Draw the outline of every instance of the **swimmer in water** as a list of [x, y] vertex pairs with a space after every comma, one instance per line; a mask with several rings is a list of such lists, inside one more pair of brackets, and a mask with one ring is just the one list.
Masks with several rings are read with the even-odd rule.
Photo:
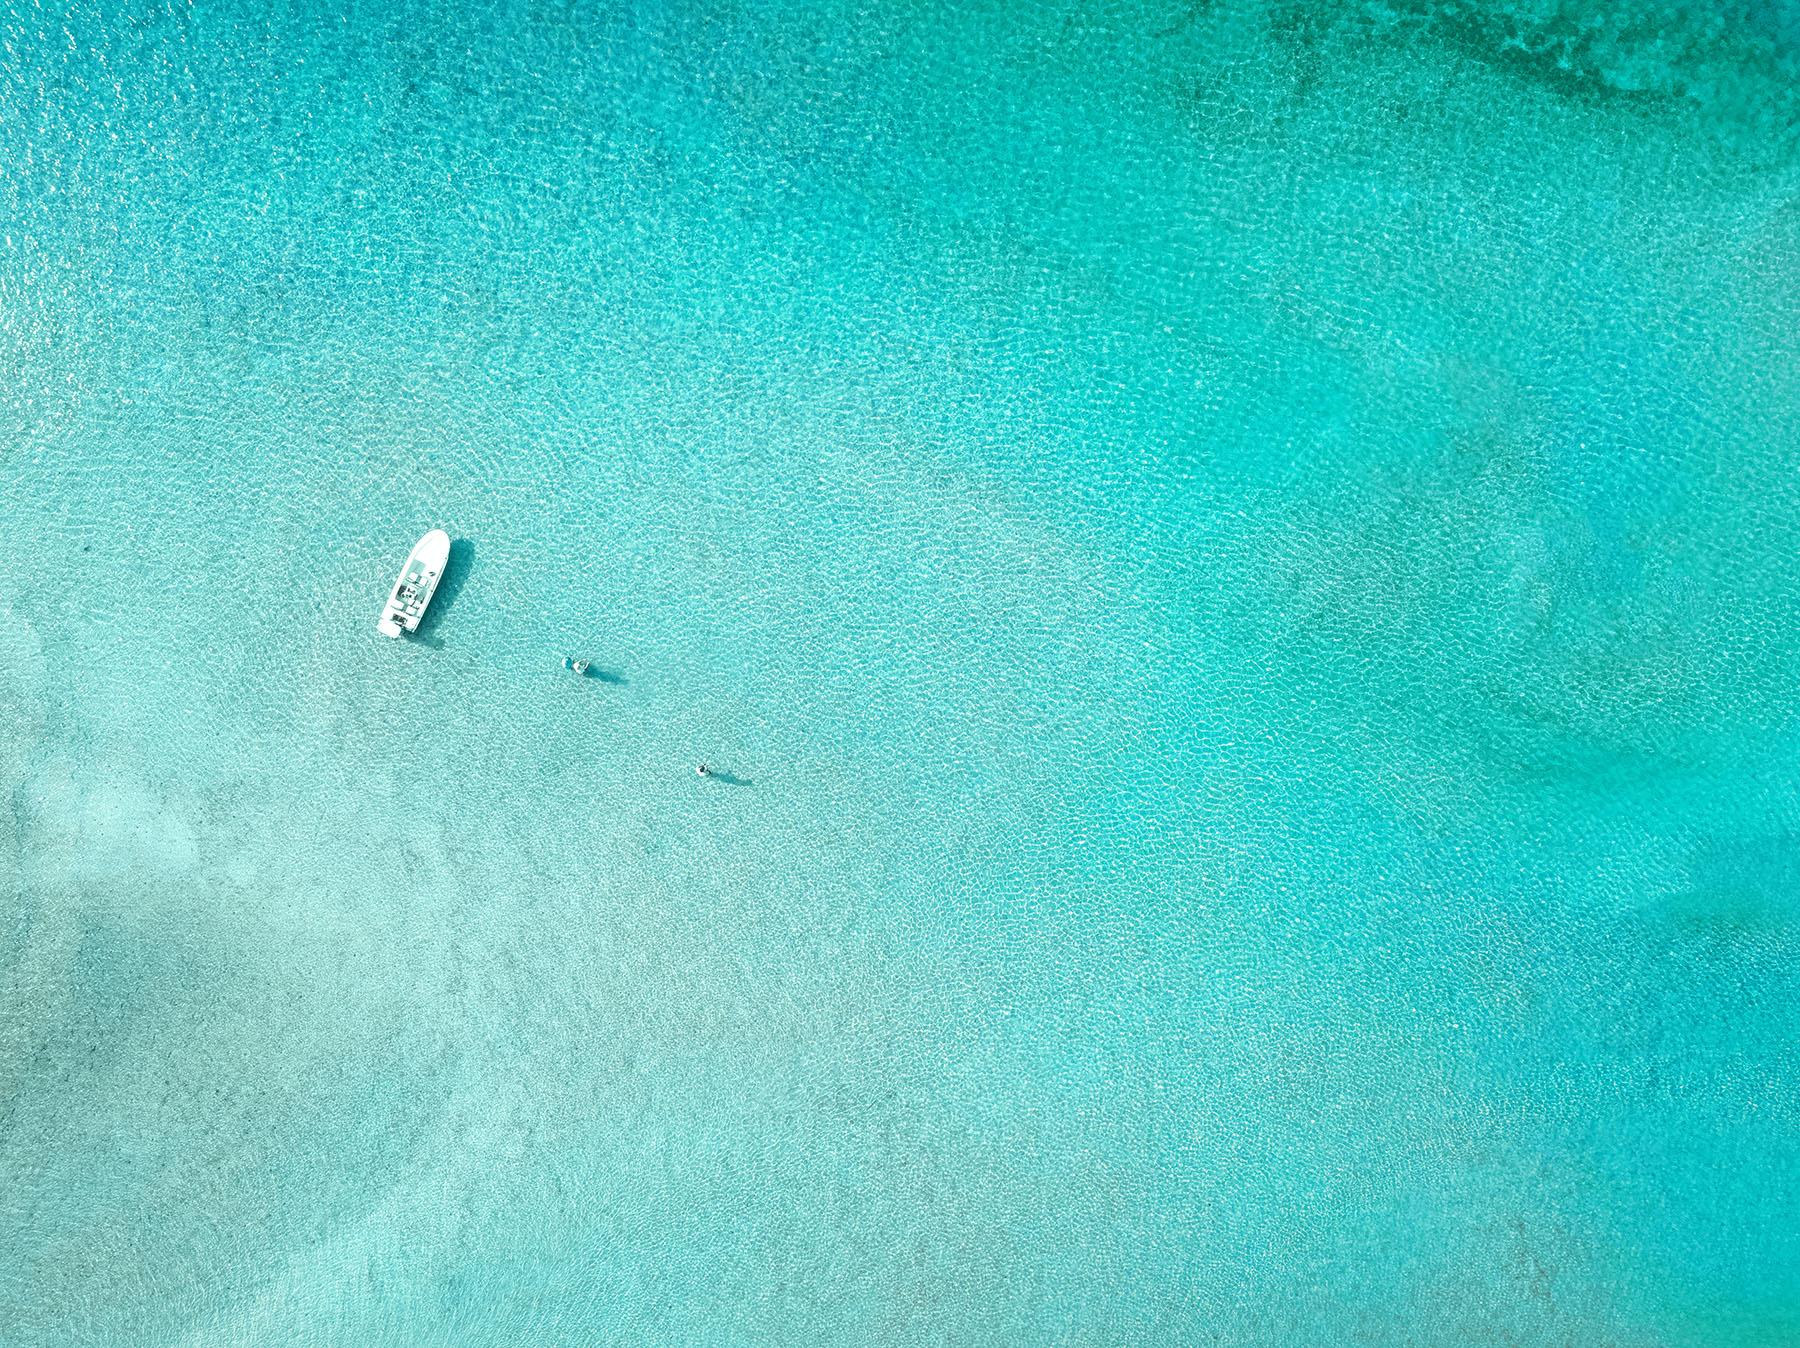
[[697, 776], [705, 777], [710, 775], [710, 769], [707, 764], [702, 763], [697, 766], [696, 770]]

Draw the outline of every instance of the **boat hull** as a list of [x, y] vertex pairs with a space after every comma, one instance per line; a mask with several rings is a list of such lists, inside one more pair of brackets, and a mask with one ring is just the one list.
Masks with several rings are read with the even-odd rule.
[[378, 624], [378, 631], [385, 636], [398, 639], [403, 633], [416, 631], [443, 575], [449, 557], [450, 539], [446, 531], [435, 529], [425, 534], [414, 547], [391, 592]]

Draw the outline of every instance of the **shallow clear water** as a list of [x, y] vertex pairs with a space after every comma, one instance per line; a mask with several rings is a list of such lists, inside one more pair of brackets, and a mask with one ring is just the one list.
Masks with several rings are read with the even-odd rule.
[[[358, 7], [347, 19], [199, 3], [0, 13], [0, 1140], [0, 1339], [8, 1343], [654, 1343], [1782, 1344], [1800, 1340], [1800, 1111], [1796, 1108], [1800, 535], [1796, 11], [1590, 5], [1215, 5], [858, 6]], [[373, 621], [408, 546], [434, 524], [460, 542], [421, 641], [382, 642]]]

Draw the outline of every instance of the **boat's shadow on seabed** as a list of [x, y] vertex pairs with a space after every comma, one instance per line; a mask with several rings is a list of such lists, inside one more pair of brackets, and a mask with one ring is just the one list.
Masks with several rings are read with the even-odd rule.
[[442, 640], [435, 635], [447, 611], [452, 608], [466, 581], [475, 559], [475, 544], [469, 539], [454, 539], [451, 544], [443, 574], [414, 636], [423, 643], [436, 649], [442, 649]]

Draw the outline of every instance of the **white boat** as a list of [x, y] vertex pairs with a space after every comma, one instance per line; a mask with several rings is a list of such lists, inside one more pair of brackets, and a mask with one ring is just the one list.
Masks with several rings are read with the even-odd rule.
[[416, 630], [443, 574], [450, 550], [450, 538], [444, 530], [434, 529], [423, 536], [414, 547], [395, 585], [379, 622], [378, 631], [394, 639]]

